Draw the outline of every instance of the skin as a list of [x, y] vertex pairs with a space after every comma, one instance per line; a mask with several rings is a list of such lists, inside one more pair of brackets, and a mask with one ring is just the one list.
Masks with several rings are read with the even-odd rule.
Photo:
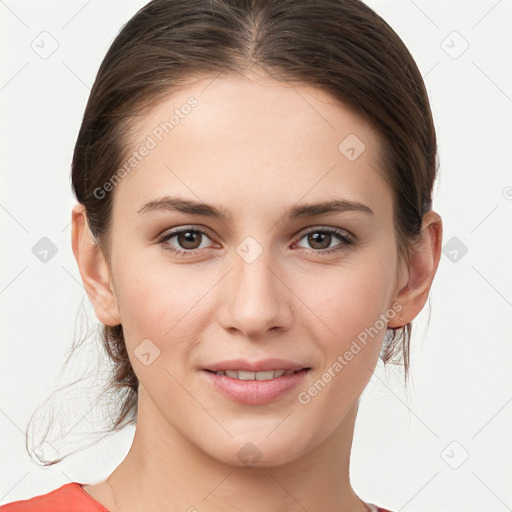
[[[106, 481], [84, 487], [85, 491], [111, 511], [226, 511], [363, 511], [368, 509], [349, 484], [349, 460], [359, 399], [374, 370], [386, 329], [381, 329], [308, 404], [299, 403], [298, 394], [310, 388], [365, 329], [375, 324], [380, 315], [398, 304], [402, 309], [389, 320], [388, 327], [400, 327], [413, 320], [424, 306], [441, 256], [442, 220], [434, 211], [424, 215], [422, 238], [414, 247], [408, 264], [399, 257], [393, 227], [393, 196], [380, 168], [382, 146], [378, 133], [362, 118], [327, 93], [310, 86], [278, 82], [255, 70], [242, 76], [225, 74], [198, 80], [171, 94], [136, 122], [128, 151], [137, 150], [154, 128], [193, 95], [199, 104], [115, 187], [109, 262], [94, 242], [80, 204], [74, 206], [72, 245], [86, 291], [99, 321], [108, 325], [123, 324], [129, 356], [140, 383], [136, 432], [130, 451]], [[273, 356], [308, 364], [311, 370], [301, 385], [268, 405], [246, 405], [227, 399], [202, 378], [202, 370], [210, 363], [238, 357], [256, 361]], [[228, 220], [170, 211], [139, 212], [144, 204], [169, 193], [229, 210]], [[297, 204], [342, 198], [366, 204], [374, 214], [352, 211], [288, 220], [284, 213]], [[178, 227], [206, 228], [213, 236], [199, 234], [186, 246], [176, 237], [161, 243], [158, 236]], [[337, 147], [350, 134], [356, 134], [367, 148], [355, 161], [348, 160]], [[255, 239], [263, 252], [249, 264], [235, 250], [248, 235]], [[133, 352], [147, 338], [160, 350], [160, 355], [146, 367]], [[247, 467], [236, 453], [250, 441], [261, 459]], [[351, 246], [321, 230], [331, 227], [353, 234], [357, 242]], [[308, 227], [327, 235], [327, 240], [314, 243], [305, 234]], [[182, 258], [164, 249], [166, 244], [190, 253]], [[336, 246], [343, 249], [324, 256], [321, 252]]]

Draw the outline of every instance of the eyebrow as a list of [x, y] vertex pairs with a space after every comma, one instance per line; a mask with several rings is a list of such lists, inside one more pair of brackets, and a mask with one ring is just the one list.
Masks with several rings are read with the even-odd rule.
[[[150, 201], [142, 206], [138, 211], [139, 215], [157, 211], [177, 211], [186, 214], [198, 215], [220, 219], [226, 223], [229, 218], [229, 210], [193, 200], [185, 200], [177, 197], [169, 196], [165, 196], [160, 198]], [[359, 202], [341, 199], [321, 202], [303, 204], [294, 206], [287, 212], [287, 217], [292, 219], [296, 218], [313, 217], [328, 214], [355, 211], [375, 216], [373, 211], [366, 205]]]

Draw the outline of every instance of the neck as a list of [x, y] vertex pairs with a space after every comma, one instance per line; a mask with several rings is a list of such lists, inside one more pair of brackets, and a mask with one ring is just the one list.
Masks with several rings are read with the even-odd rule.
[[162, 427], [162, 419], [148, 398], [139, 395], [138, 420], [133, 442], [128, 454], [107, 480], [112, 490], [113, 512], [158, 511], [218, 512], [232, 510], [280, 512], [284, 510], [292, 512], [318, 512], [327, 510], [339, 512], [364, 512], [368, 509], [351, 488], [349, 476], [349, 461], [358, 403], [342, 418], [337, 428], [326, 440], [303, 456], [282, 465], [262, 467], [231, 466], [212, 458], [197, 448], [166, 423]]

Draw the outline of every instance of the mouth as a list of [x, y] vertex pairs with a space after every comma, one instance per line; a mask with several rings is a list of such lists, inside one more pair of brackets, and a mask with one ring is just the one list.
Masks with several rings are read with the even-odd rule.
[[204, 368], [201, 374], [207, 383], [216, 391], [229, 400], [249, 405], [262, 405], [288, 397], [291, 391], [303, 383], [306, 376], [313, 368], [289, 361], [278, 359], [269, 359], [261, 362], [251, 362], [240, 360], [222, 362], [212, 365], [208, 368]]
[[309, 368], [302, 368], [299, 370], [290, 370], [280, 369], [264, 371], [255, 372], [243, 370], [221, 370], [219, 371], [205, 370], [216, 375], [223, 375], [235, 379], [246, 381], [262, 381], [274, 379], [284, 376], [291, 375], [311, 368]]

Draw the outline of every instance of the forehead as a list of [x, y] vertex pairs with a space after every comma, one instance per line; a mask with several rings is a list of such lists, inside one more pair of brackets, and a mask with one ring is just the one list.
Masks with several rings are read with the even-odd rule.
[[115, 195], [123, 198], [123, 204], [136, 207], [157, 195], [182, 192], [205, 200], [209, 197], [229, 203], [252, 204], [263, 199], [271, 203], [287, 197], [286, 203], [296, 202], [307, 193], [309, 200], [326, 193], [340, 194], [349, 199], [381, 201], [383, 192], [390, 193], [382, 176], [382, 149], [380, 137], [366, 120], [327, 92], [309, 85], [279, 82], [267, 76], [250, 73], [245, 76], [228, 74], [198, 78], [171, 93], [137, 120], [133, 127], [125, 164], [131, 159], [131, 165], [125, 166], [129, 171], [116, 187]]

